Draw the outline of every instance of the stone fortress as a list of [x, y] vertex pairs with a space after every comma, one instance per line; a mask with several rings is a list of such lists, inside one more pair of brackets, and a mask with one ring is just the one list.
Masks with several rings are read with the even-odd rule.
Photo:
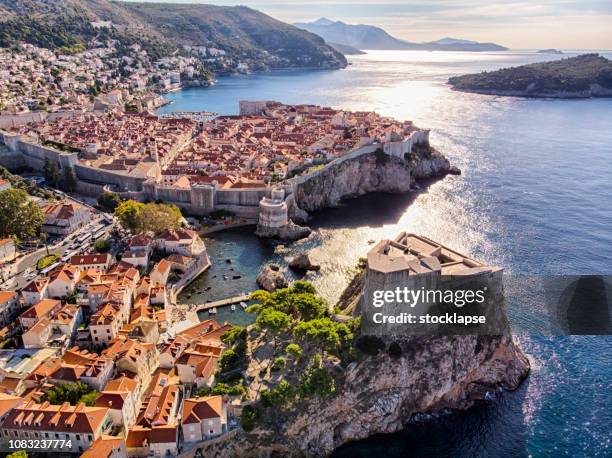
[[[460, 289], [466, 291], [482, 290], [485, 302], [474, 306], [467, 306], [471, 311], [475, 310], [486, 315], [488, 321], [486, 331], [504, 332], [508, 325], [505, 316], [503, 285], [503, 268], [495, 266], [489, 266], [455, 251], [426, 237], [410, 233], [402, 232], [394, 240], [382, 240], [368, 252], [363, 293], [358, 308], [367, 318], [382, 310], [373, 305], [376, 292], [417, 291], [438, 291], [445, 292]], [[431, 310], [431, 303], [420, 303], [409, 307], [404, 300], [390, 294], [391, 300], [385, 301], [384, 310], [392, 315], [407, 312], [423, 314]], [[386, 332], [390, 329], [373, 325], [366, 319], [362, 321], [368, 331], [376, 334]], [[425, 328], [430, 333], [432, 328]]]
[[[25, 166], [41, 171], [46, 160], [55, 161], [60, 169], [72, 166], [77, 182], [77, 192], [95, 197], [105, 190], [117, 191], [124, 198], [158, 201], [174, 204], [192, 214], [207, 215], [216, 210], [230, 211], [239, 218], [259, 223], [259, 233], [275, 233], [281, 227], [291, 224], [291, 218], [306, 214], [300, 210], [297, 190], [333, 168], [381, 151], [387, 156], [403, 160], [409, 157], [415, 145], [429, 146], [429, 130], [417, 129], [407, 120], [401, 133], [390, 129], [382, 136], [362, 137], [353, 148], [305, 173], [262, 186], [240, 186], [240, 182], [230, 187], [222, 186], [212, 177], [206, 182], [194, 181], [183, 187], [178, 187], [161, 179], [162, 172], [165, 167], [158, 158], [151, 156], [148, 161], [143, 161], [147, 167], [137, 167], [129, 171], [95, 167], [81, 160], [79, 152], [66, 152], [34, 142], [30, 137], [0, 130], [0, 164], [13, 169]], [[278, 106], [279, 102], [265, 101], [240, 101], [240, 116], [265, 116], [266, 108]]]

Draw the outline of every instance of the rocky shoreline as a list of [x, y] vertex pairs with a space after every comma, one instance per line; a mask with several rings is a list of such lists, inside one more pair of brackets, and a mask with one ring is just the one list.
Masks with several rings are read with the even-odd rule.
[[[416, 415], [452, 410], [465, 410], [501, 390], [516, 390], [529, 373], [530, 363], [510, 334], [495, 336], [482, 335], [422, 336], [377, 339], [366, 344], [357, 344], [363, 355], [345, 367], [333, 359], [325, 362], [328, 370], [334, 374], [336, 389], [334, 393], [323, 398], [315, 397], [300, 402], [289, 409], [275, 409], [259, 420], [257, 426], [250, 432], [238, 430], [230, 440], [204, 443], [184, 456], [195, 456], [196, 452], [208, 457], [327, 456], [340, 446], [375, 434], [397, 432], [406, 427]], [[265, 380], [261, 379], [262, 369], [270, 362], [254, 356], [245, 371], [251, 381], [252, 395], [256, 396]], [[342, 295], [338, 308], [347, 311], [361, 294], [363, 275], [358, 274]], [[249, 355], [259, 355], [267, 349], [265, 339], [257, 338], [249, 343]]]
[[459, 170], [451, 165], [447, 158], [433, 147], [419, 145], [414, 147], [413, 152], [407, 160], [387, 155], [381, 149], [355, 158], [340, 162], [324, 169], [312, 177], [294, 185], [292, 203], [288, 205], [291, 219], [295, 221], [304, 221], [308, 213], [331, 207], [337, 207], [345, 199], [359, 196], [372, 192], [402, 193], [413, 190], [418, 181], [441, 177], [451, 174], [459, 174]]
[[593, 87], [587, 90], [581, 91], [567, 91], [545, 92], [540, 92], [527, 90], [517, 91], [501, 90], [489, 89], [491, 90], [480, 89], [458, 88], [454, 87], [451, 89], [461, 92], [489, 95], [515, 97], [536, 98], [572, 99], [601, 98], [605, 98], [612, 97], [612, 89], [606, 89], [599, 85], [592, 85]]

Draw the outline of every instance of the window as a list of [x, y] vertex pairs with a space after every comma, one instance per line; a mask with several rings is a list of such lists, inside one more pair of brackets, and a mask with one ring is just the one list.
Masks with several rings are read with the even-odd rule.
[[93, 438], [92, 435], [88, 435], [88, 439], [90, 442]]
[[76, 436], [76, 440], [80, 440], [80, 436], [78, 433]]
[[93, 332], [95, 334], [97, 334], [97, 330], [94, 329]]
[[59, 434], [57, 433], [55, 433], [55, 438], [58, 439], [59, 438]]

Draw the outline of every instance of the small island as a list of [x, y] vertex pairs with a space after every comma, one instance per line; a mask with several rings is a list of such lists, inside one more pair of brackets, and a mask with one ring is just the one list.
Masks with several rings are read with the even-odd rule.
[[597, 54], [585, 54], [579, 56], [557, 60], [502, 69], [495, 71], [464, 75], [450, 78], [449, 83], [453, 88], [460, 91], [494, 95], [533, 97], [570, 98], [612, 97], [612, 61]]
[[557, 49], [551, 48], [547, 49], [538, 50], [536, 53], [543, 54], [554, 54], [559, 55], [563, 54], [563, 51]]

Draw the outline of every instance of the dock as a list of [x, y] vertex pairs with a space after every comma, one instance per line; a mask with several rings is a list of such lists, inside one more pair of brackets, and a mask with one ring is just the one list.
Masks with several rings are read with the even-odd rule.
[[240, 296], [232, 297], [212, 302], [201, 304], [196, 305], [196, 311], [209, 310], [209, 309], [221, 307], [248, 301], [250, 296], [251, 295], [242, 295]]

